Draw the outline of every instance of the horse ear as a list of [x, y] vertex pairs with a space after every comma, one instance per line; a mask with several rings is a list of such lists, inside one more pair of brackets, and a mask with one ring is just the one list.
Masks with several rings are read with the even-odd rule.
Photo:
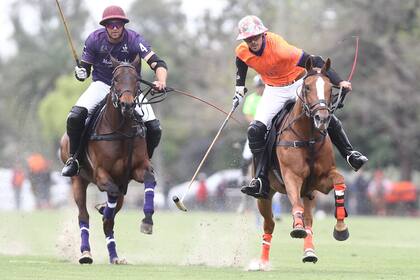
[[329, 70], [331, 66], [331, 62], [330, 58], [327, 58], [327, 59], [324, 65], [321, 70], [321, 72], [325, 73]]
[[137, 68], [138, 67], [140, 62], [140, 58], [138, 54], [137, 54], [135, 58], [131, 64], [132, 65]]
[[113, 68], [117, 67], [120, 63], [118, 60], [111, 55], [110, 54], [110, 58], [112, 63]]
[[313, 60], [311, 56], [309, 56], [306, 61], [305, 64], [305, 68], [308, 73], [311, 69], [312, 71], [313, 65]]

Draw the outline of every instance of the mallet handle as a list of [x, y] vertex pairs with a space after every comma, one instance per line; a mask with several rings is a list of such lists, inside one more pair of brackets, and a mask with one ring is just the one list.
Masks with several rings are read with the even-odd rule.
[[65, 32], [72, 52], [73, 57], [78, 67], [79, 65], [80, 67], [80, 63], [76, 52], [72, 41], [71, 36], [69, 32], [68, 26], [67, 26], [65, 18], [58, 0], [56, 0], [56, 3], [59, 11], [60, 17], [64, 25]]
[[210, 152], [213, 146], [217, 140], [221, 133], [221, 132], [226, 125], [231, 116], [234, 112], [237, 106], [238, 105], [234, 106], [233, 106], [231, 110], [222, 124], [212, 142], [206, 152], [204, 156], [196, 170], [188, 185], [187, 190], [184, 194], [181, 200], [182, 201], [183, 201], [187, 193], [200, 170], [202, 166]]

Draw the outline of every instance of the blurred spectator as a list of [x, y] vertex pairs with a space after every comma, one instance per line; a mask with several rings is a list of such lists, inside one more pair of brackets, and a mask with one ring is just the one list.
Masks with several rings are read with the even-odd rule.
[[273, 197], [272, 200], [272, 208], [274, 219], [277, 221], [281, 221], [281, 194], [277, 192], [276, 192]]
[[400, 182], [396, 182], [392, 184], [389, 192], [385, 195], [385, 199], [387, 206], [388, 214], [397, 214], [401, 215], [408, 214], [412, 216], [417, 216], [417, 191], [416, 187], [412, 182], [408, 181], [402, 181]]
[[198, 178], [199, 180], [197, 193], [196, 191], [196, 198], [197, 206], [202, 209], [206, 209], [207, 208], [208, 196], [208, 192], [206, 182], [206, 176], [204, 173], [200, 173]]
[[385, 198], [386, 194], [390, 191], [391, 187], [391, 182], [384, 177], [383, 171], [379, 169], [375, 171], [374, 176], [372, 180], [368, 186], [368, 195], [373, 207], [373, 213], [377, 215], [386, 215], [386, 203]]
[[50, 189], [51, 183], [49, 162], [39, 153], [34, 153], [27, 158], [27, 162], [29, 171], [29, 180], [31, 184], [31, 188], [34, 195], [37, 209], [48, 208], [50, 207]]
[[226, 194], [226, 190], [228, 186], [227, 180], [223, 179], [222, 179], [220, 183], [218, 184], [216, 192], [216, 200], [217, 210], [222, 211], [224, 211], [226, 208], [226, 201], [227, 197]]
[[12, 175], [12, 185], [14, 193], [15, 205], [16, 209], [19, 210], [21, 206], [21, 192], [23, 184], [25, 178], [25, 174], [23, 168], [18, 164], [13, 168]]
[[368, 192], [369, 181], [366, 177], [363, 171], [363, 169], [360, 169], [356, 178], [351, 185], [351, 190], [350, 194], [355, 197], [354, 198], [354, 207], [356, 214], [361, 215], [366, 215], [371, 213], [370, 205], [369, 201]]

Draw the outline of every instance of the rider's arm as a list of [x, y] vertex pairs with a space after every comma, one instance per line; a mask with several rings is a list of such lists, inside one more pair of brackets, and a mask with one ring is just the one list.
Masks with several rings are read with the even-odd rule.
[[159, 67], [163, 68], [167, 70], [168, 68], [166, 62], [160, 58], [152, 51], [145, 57], [145, 59], [146, 61], [150, 67], [150, 68], [156, 72]]
[[[310, 57], [312, 57], [314, 65], [314, 67], [322, 68], [325, 63], [325, 61], [319, 56], [311, 55], [303, 51], [302, 55], [297, 65], [304, 68], [307, 60]], [[343, 80], [334, 69], [330, 67], [330, 68], [327, 72], [327, 74], [331, 81], [334, 85], [338, 85]]]
[[160, 58], [152, 51], [150, 51], [150, 53], [144, 58], [150, 67], [155, 72], [157, 81], [159, 82], [158, 84], [155, 82], [156, 87], [160, 90], [163, 90], [166, 86], [167, 70], [168, 68], [166, 62]]
[[248, 68], [247, 64], [240, 59], [241, 58], [236, 57], [236, 65], [237, 69], [236, 78], [236, 86], [245, 86], [245, 82]]

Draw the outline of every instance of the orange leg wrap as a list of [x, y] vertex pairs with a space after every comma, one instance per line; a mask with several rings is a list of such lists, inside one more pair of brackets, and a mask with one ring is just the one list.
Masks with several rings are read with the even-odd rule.
[[313, 232], [311, 227], [306, 226], [305, 229], [307, 233], [307, 237], [304, 240], [304, 250], [309, 249], [314, 249], [313, 240]]
[[267, 234], [267, 233], [263, 235], [262, 248], [261, 260], [264, 262], [268, 262], [269, 260], [269, 253], [271, 245], [272, 234]]
[[344, 220], [345, 217], [347, 217], [347, 212], [344, 206], [345, 202], [344, 196], [346, 187], [345, 184], [334, 185], [335, 199], [335, 205], [336, 207], [335, 216], [337, 220]]

